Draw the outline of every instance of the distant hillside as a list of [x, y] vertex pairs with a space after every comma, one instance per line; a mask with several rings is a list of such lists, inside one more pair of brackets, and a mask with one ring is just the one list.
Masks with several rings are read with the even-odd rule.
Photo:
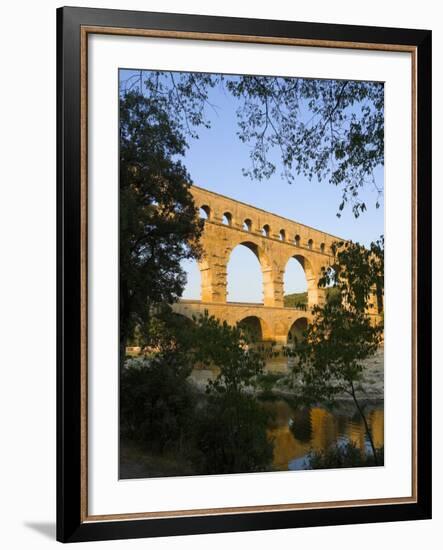
[[[307, 292], [302, 293], [298, 293], [288, 294], [284, 296], [284, 307], [307, 307]], [[326, 297], [328, 302], [336, 301], [339, 297], [339, 293], [337, 287], [326, 288]]]
[[288, 294], [284, 296], [284, 306], [287, 307], [298, 307], [307, 306], [307, 292], [302, 292], [304, 293], [298, 293]]

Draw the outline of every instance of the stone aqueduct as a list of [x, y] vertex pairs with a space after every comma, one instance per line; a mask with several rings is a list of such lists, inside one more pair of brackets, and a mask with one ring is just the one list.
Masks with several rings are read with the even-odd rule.
[[[322, 267], [331, 264], [332, 257], [331, 244], [339, 238], [293, 221], [196, 186], [191, 189], [196, 205], [206, 213], [204, 230], [201, 241], [204, 253], [199, 265], [201, 276], [201, 300], [182, 300], [174, 305], [175, 312], [191, 318], [206, 311], [210, 314], [233, 325], [246, 319], [259, 319], [262, 340], [268, 340], [280, 345], [286, 344], [311, 318], [310, 307], [325, 301], [325, 290], [317, 287]], [[263, 285], [263, 304], [235, 303], [227, 301], [227, 266], [232, 250], [239, 245], [245, 245], [255, 254], [261, 266]], [[295, 308], [284, 307], [284, 274], [288, 261], [292, 258], [298, 260], [305, 272], [308, 290], [308, 307], [306, 311]]]

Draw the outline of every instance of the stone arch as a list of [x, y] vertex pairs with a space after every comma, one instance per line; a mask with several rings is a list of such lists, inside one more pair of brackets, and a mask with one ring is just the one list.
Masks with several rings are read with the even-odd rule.
[[241, 240], [230, 249], [226, 262], [226, 267], [229, 262], [230, 256], [236, 247], [242, 245], [252, 251], [257, 258], [261, 267], [262, 275], [263, 303], [266, 306], [274, 306], [279, 298], [276, 294], [278, 293], [282, 294], [282, 286], [281, 275], [274, 267], [268, 255], [260, 245], [251, 240]]
[[268, 325], [262, 318], [255, 315], [248, 315], [237, 321], [237, 325], [244, 330], [247, 334], [250, 340], [253, 344], [262, 342], [271, 339], [271, 334], [270, 329]]
[[[192, 190], [196, 204], [205, 214], [206, 221], [201, 241], [205, 261], [200, 262], [202, 301], [217, 304], [225, 304], [227, 297], [227, 268], [230, 255], [233, 249], [241, 243], [250, 248], [259, 260], [262, 274], [263, 304], [268, 307], [284, 307], [284, 285], [283, 278], [289, 257], [295, 257], [302, 265], [309, 288], [309, 305], [317, 304], [323, 299], [324, 289], [317, 289], [320, 266], [325, 263], [330, 253], [331, 239], [326, 234], [290, 221], [247, 205], [193, 186]], [[244, 300], [260, 301], [252, 296]], [[287, 332], [286, 327], [281, 336], [285, 339]], [[308, 240], [311, 240], [312, 250], [308, 249]], [[299, 260], [302, 256], [306, 258], [306, 262]]]
[[293, 345], [303, 339], [303, 334], [306, 330], [308, 325], [308, 319], [305, 317], [300, 317], [292, 323], [289, 329], [287, 337], [287, 341], [288, 345]]
[[226, 279], [227, 301], [231, 303], [246, 303], [263, 304], [263, 278], [261, 264], [257, 250], [251, 242], [241, 242], [230, 248], [226, 260]]
[[211, 218], [211, 208], [206, 204], [204, 204], [199, 207], [200, 217], [204, 219], [210, 220]]
[[299, 254], [294, 254], [286, 261], [285, 271], [291, 258], [293, 258], [299, 262], [304, 271], [306, 279], [307, 284], [308, 302], [308, 308], [319, 303], [319, 293], [317, 276], [313, 266], [311, 262], [306, 255]]
[[187, 299], [194, 299], [201, 300], [202, 292], [202, 272], [201, 263], [194, 259], [186, 259], [182, 260], [180, 264], [181, 268], [186, 275], [186, 284], [182, 294], [180, 298]]
[[270, 237], [271, 233], [271, 230], [269, 224], [265, 224], [262, 229], [262, 235], [265, 237]]
[[252, 230], [252, 223], [251, 219], [247, 218], [243, 221], [243, 230], [249, 232], [253, 231]]
[[182, 321], [183, 322], [183, 326], [184, 328], [192, 326], [195, 324], [195, 317], [197, 316], [190, 311], [179, 312], [173, 311], [171, 314], [173, 318], [175, 318], [178, 322]]
[[232, 226], [232, 215], [229, 211], [225, 211], [227, 212], [224, 212], [222, 218], [222, 222], [223, 224], [228, 226]]
[[302, 310], [307, 310], [307, 296], [308, 284], [306, 274], [301, 262], [295, 258], [291, 256], [287, 261], [284, 268], [283, 279], [284, 307], [294, 308]]

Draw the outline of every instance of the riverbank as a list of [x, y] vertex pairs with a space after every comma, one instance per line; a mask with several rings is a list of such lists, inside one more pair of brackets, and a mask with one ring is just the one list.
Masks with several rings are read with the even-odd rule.
[[[268, 439], [273, 442], [273, 458], [270, 471], [310, 469], [310, 453], [324, 453], [331, 449], [344, 449], [346, 445], [353, 445], [364, 454], [370, 452], [364, 425], [350, 396], [346, 394], [338, 395], [333, 408], [328, 408], [325, 404], [319, 403], [305, 408], [297, 398], [297, 381], [292, 388], [290, 382], [290, 371], [287, 366], [278, 370], [266, 369], [264, 374], [260, 376], [256, 388], [250, 388], [264, 408], [270, 413], [267, 429]], [[148, 441], [144, 444], [122, 438], [120, 442], [120, 479], [200, 475], [191, 459], [192, 454], [166, 452], [159, 454], [152, 451]], [[380, 348], [373, 357], [365, 361], [362, 380], [357, 387], [357, 394], [359, 401], [365, 412], [377, 448], [383, 448], [384, 441], [384, 349]], [[209, 380], [214, 380], [218, 374], [217, 369], [193, 369], [190, 380], [195, 392], [195, 397], [199, 403], [204, 403], [206, 398], [206, 387]]]
[[167, 453], [157, 454], [151, 451], [147, 446], [142, 443], [129, 440], [125, 438], [121, 438], [120, 445], [120, 473], [119, 477], [122, 479], [133, 479], [198, 475], [193, 466], [184, 456], [178, 456], [171, 453]]
[[[269, 414], [267, 433], [269, 440], [273, 442], [273, 458], [268, 471], [281, 471], [310, 469], [310, 461], [311, 453], [324, 453], [330, 449], [343, 448], [352, 444], [357, 451], [370, 456], [370, 451], [363, 422], [350, 401], [337, 402], [333, 410], [320, 406], [300, 407], [289, 399], [275, 398], [270, 400], [258, 398], [263, 407]], [[120, 479], [127, 479], [201, 475], [189, 456], [184, 453], [175, 453], [168, 452], [156, 453], [149, 447], [149, 443], [137, 442], [122, 438], [120, 442]], [[383, 402], [365, 402], [365, 411], [377, 449], [384, 446], [384, 419]], [[205, 399], [204, 395], [200, 393], [200, 399]]]
[[[380, 347], [374, 356], [368, 359], [363, 362], [363, 374], [362, 381], [357, 385], [356, 392], [357, 398], [364, 401], [382, 402], [384, 398], [384, 347]], [[258, 393], [271, 393], [278, 397], [288, 398], [294, 395], [294, 390], [291, 386], [290, 373], [288, 367], [277, 370], [273, 369], [265, 369], [265, 373], [262, 379], [262, 383], [254, 390], [250, 390]], [[204, 391], [207, 384], [208, 380], [214, 380], [219, 372], [215, 369], [193, 369], [191, 376], [191, 380], [197, 390]], [[337, 400], [345, 402], [353, 399], [349, 394], [344, 393], [337, 396]], [[295, 380], [295, 388], [298, 382]]]

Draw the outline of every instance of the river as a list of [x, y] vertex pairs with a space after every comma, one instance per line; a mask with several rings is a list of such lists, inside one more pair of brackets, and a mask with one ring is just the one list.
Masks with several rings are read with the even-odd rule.
[[[356, 412], [352, 402], [342, 404], [332, 412], [323, 407], [297, 408], [292, 407], [287, 401], [279, 399], [274, 401], [267, 401], [263, 403], [264, 407], [272, 413], [273, 419], [268, 430], [268, 435], [274, 440], [274, 449], [273, 470], [301, 470], [309, 468], [309, 451], [323, 451], [335, 444], [342, 445], [349, 442], [354, 443], [361, 451], [370, 452], [370, 446], [365, 434], [365, 429], [362, 419]], [[365, 411], [371, 431], [376, 448], [383, 447], [384, 435], [384, 410], [382, 401], [366, 404]]]

